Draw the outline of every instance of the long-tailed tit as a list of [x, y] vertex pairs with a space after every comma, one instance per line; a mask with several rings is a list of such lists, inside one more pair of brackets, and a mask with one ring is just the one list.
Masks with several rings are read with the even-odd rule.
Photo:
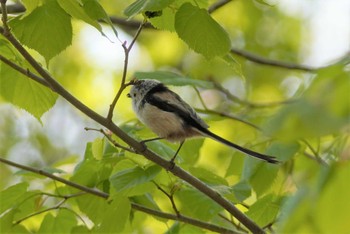
[[[140, 120], [160, 137], [156, 138], [150, 140], [160, 139], [165, 139], [171, 142], [179, 142], [181, 143], [176, 153], [171, 161], [173, 162], [182, 145], [187, 138], [196, 137], [209, 137], [228, 146], [236, 149], [246, 154], [271, 163], [277, 163], [278, 161], [273, 157], [256, 152], [240, 146], [225, 139], [215, 134], [208, 130], [209, 126], [198, 116], [194, 109], [190, 106], [178, 95], [169, 89], [159, 81], [149, 79], [147, 80], [135, 80], [132, 84], [133, 86], [127, 96], [131, 98], [134, 111]], [[149, 139], [143, 142], [150, 141]]]

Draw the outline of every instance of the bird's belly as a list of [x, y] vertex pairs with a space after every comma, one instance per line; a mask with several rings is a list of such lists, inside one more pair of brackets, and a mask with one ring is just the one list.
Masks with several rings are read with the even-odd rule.
[[193, 128], [186, 125], [181, 118], [174, 113], [161, 110], [156, 107], [150, 105], [146, 105], [141, 113], [139, 117], [141, 121], [151, 129], [155, 133], [159, 136], [173, 142], [179, 142], [184, 140], [189, 137], [193, 137], [194, 136], [199, 135], [198, 132], [193, 130]]

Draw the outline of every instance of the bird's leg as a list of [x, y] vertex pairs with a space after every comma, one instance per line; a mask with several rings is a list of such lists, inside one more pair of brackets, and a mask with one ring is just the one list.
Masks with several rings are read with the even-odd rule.
[[170, 169], [174, 168], [175, 164], [175, 162], [174, 162], [176, 157], [178, 154], [181, 148], [185, 141], [184, 139], [183, 141], [181, 141], [180, 145], [176, 152], [170, 161], [171, 164]]
[[159, 137], [155, 138], [147, 139], [139, 142], [141, 143], [139, 144], [142, 144], [144, 148], [143, 148], [141, 152], [145, 151], [147, 148], [146, 144], [145, 143], [158, 140], [163, 139], [162, 137]]

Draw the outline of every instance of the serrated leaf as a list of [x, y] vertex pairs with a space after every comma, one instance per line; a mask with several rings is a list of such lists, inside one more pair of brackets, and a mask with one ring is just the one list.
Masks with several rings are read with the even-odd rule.
[[190, 170], [191, 174], [192, 174], [199, 179], [206, 183], [210, 185], [228, 185], [228, 182], [223, 178], [206, 169], [198, 167], [191, 167]]
[[110, 177], [110, 181], [115, 191], [120, 192], [126, 191], [140, 185], [142, 185], [152, 180], [161, 170], [160, 166], [154, 165], [152, 166], [151, 166], [145, 170], [139, 167], [136, 167], [123, 170], [119, 171]]
[[78, 19], [82, 20], [96, 28], [98, 31], [102, 32], [102, 28], [100, 24], [94, 19], [89, 16], [86, 12], [83, 6], [83, 5], [80, 4], [81, 1], [75, 0], [57, 0], [59, 5], [70, 15], [75, 18]]
[[265, 226], [275, 221], [277, 215], [280, 209], [280, 208], [282, 201], [282, 197], [277, 197], [271, 194], [260, 199], [251, 206], [246, 214], [251, 218], [260, 226]]
[[41, 116], [51, 108], [52, 108], [56, 101], [58, 97], [58, 95], [54, 93], [46, 87], [40, 84], [39, 84], [20, 73], [3, 63], [0, 63], [0, 95], [7, 101], [27, 111], [35, 117], [40, 121]]
[[227, 33], [209, 14], [206, 9], [201, 9], [189, 3], [184, 3], [177, 12], [175, 16], [175, 29], [179, 37], [186, 42], [189, 47], [195, 51], [203, 55], [208, 59], [210, 59], [216, 56], [222, 56], [228, 53], [231, 45], [229, 37]]
[[43, 55], [47, 62], [52, 58], [61, 52], [71, 44], [72, 40], [72, 28], [70, 16], [60, 7], [56, 1], [45, 1], [44, 4], [36, 8], [29, 14], [23, 17], [19, 16], [10, 21], [9, 24], [13, 32], [20, 41], [22, 43], [30, 48], [31, 48]]
[[134, 74], [135, 78], [140, 79], [155, 79], [160, 81], [165, 84], [169, 85], [180, 86], [185, 86], [190, 85], [209, 89], [214, 87], [213, 83], [211, 82], [200, 80], [191, 79], [189, 78], [173, 72], [165, 71], [156, 71], [154, 72], [137, 72]]

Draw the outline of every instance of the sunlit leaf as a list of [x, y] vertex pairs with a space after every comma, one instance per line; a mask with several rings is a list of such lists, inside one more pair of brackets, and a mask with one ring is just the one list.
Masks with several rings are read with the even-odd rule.
[[219, 214], [217, 213], [223, 209], [223, 208], [206, 196], [203, 196], [203, 194], [197, 190], [188, 188], [184, 188], [175, 193], [176, 197], [180, 200], [182, 204], [189, 204], [184, 206], [183, 206], [180, 212], [191, 216], [197, 217], [200, 219], [204, 220], [208, 220], [217, 215]]
[[282, 197], [277, 197], [271, 194], [260, 199], [255, 203], [251, 206], [246, 214], [251, 218], [260, 226], [265, 226], [275, 221], [275, 220], [280, 208], [282, 200]]
[[209, 14], [206, 9], [201, 9], [189, 3], [184, 3], [177, 12], [175, 18], [175, 28], [177, 33], [179, 37], [187, 43], [190, 48], [199, 53], [203, 55], [208, 59], [224, 55], [229, 52], [231, 44], [229, 37], [227, 33]]
[[75, 18], [78, 19], [82, 20], [91, 25], [101, 32], [102, 32], [102, 28], [100, 24], [94, 19], [91, 18], [86, 12], [83, 6], [80, 1], [76, 0], [57, 0], [59, 5], [70, 15]]
[[67, 210], [63, 209], [62, 209], [60, 210], [59, 210], [57, 215], [55, 218], [52, 214], [48, 213], [45, 217], [41, 224], [40, 228], [37, 233], [70, 233], [71, 229], [77, 224], [77, 221], [75, 215], [71, 212]]
[[60, 7], [56, 1], [45, 1], [44, 4], [36, 8], [29, 14], [23, 17], [19, 16], [9, 22], [13, 32], [20, 41], [23, 44], [37, 51], [44, 56], [47, 62], [52, 58], [61, 52], [71, 44], [72, 40], [72, 28], [70, 16]]
[[28, 185], [29, 187], [28, 183], [22, 182], [24, 183], [19, 183], [9, 187], [6, 189], [0, 192], [0, 201], [1, 199], [0, 206], [0, 214], [16, 204], [20, 199], [27, 191]]

